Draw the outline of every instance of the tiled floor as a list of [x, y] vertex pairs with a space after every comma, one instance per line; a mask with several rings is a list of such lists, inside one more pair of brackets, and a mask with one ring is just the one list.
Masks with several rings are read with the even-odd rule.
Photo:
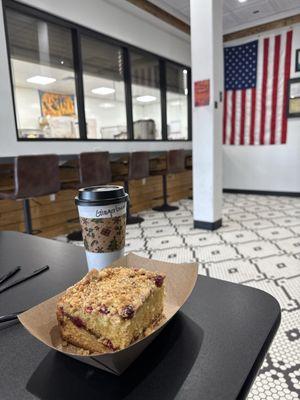
[[282, 323], [268, 355], [247, 399], [257, 400], [290, 399], [300, 399], [300, 198], [229, 194], [224, 194], [223, 225], [219, 230], [212, 232], [193, 229], [192, 223], [193, 219], [192, 212], [193, 204], [191, 200], [183, 200], [177, 203], [180, 207], [178, 211], [163, 214], [151, 211], [139, 213], [146, 219], [140, 226], [130, 225], [127, 230], [126, 251], [133, 251], [141, 255], [167, 261], [178, 262], [199, 261], [199, 274], [202, 274], [255, 287], [268, 292], [277, 298], [282, 308]]

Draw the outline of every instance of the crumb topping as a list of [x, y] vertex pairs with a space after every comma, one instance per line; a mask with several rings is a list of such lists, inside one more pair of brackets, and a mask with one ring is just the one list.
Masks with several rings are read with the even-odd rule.
[[159, 289], [163, 284], [165, 275], [163, 274], [136, 268], [119, 267], [113, 268], [109, 267], [98, 271], [96, 269], [89, 272], [83, 279], [73, 286], [68, 289], [59, 301], [59, 306], [63, 307], [67, 306], [72, 312], [81, 311], [88, 314], [96, 313], [100, 316], [104, 316], [108, 317], [117, 315], [123, 319], [131, 319], [139, 308], [153, 291]]

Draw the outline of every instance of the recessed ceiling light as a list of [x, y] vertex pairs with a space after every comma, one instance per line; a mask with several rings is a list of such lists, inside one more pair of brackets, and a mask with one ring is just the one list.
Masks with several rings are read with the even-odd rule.
[[104, 108], [111, 108], [115, 107], [115, 104], [111, 103], [103, 103], [99, 104], [99, 107]]
[[26, 80], [27, 82], [32, 83], [43, 85], [46, 85], [52, 83], [56, 81], [56, 79], [44, 76], [40, 76], [39, 75], [31, 77]]
[[91, 90], [92, 93], [102, 95], [106, 95], [111, 94], [115, 92], [115, 89], [107, 87], [101, 87], [97, 88]]
[[155, 96], [147, 95], [143, 95], [145, 96], [140, 96], [136, 98], [137, 101], [145, 103], [152, 102], [156, 100], [156, 97]]
[[184, 73], [186, 75], [188, 72], [185, 68], [183, 71], [183, 75]]
[[247, 1], [248, 0], [237, 0], [241, 3], [243, 3]]

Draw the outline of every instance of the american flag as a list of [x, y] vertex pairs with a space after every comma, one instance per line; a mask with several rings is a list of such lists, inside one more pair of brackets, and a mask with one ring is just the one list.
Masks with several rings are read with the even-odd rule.
[[223, 144], [234, 145], [252, 145], [285, 144], [287, 139], [287, 118], [286, 114], [287, 102], [287, 85], [290, 75], [292, 38], [293, 31], [289, 30], [283, 33], [234, 46], [224, 47], [225, 86], [223, 125]]

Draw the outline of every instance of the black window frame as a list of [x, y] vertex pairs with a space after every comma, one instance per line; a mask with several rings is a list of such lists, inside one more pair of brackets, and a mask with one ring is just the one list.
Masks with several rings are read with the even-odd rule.
[[187, 96], [188, 100], [187, 105], [187, 123], [188, 139], [180, 139], [182, 140], [176, 139], [176, 140], [168, 138], [168, 134], [167, 129], [165, 133], [166, 137], [166, 141], [172, 142], [183, 141], [191, 141], [192, 139], [192, 96], [191, 87], [192, 83], [191, 78], [191, 68], [183, 65], [176, 62], [165, 59], [164, 66], [164, 103], [165, 111], [164, 109], [165, 117], [165, 125], [167, 128], [167, 63], [172, 64], [176, 66], [178, 66], [187, 70], [187, 84], [188, 92]]
[[[130, 78], [130, 86], [132, 91], [132, 85], [131, 78], [132, 80], [131, 69], [131, 52], [142, 55], [145, 54], [149, 56], [156, 58], [158, 64], [159, 74], [159, 85], [160, 99], [161, 119], [160, 117], [161, 123], [161, 139], [134, 139], [134, 127], [132, 123], [132, 135], [133, 141], [145, 141], [154, 142], [167, 141], [167, 125], [166, 120], [167, 122], [166, 111], [166, 88], [165, 81], [166, 83], [165, 74], [166, 69], [165, 66], [165, 59], [160, 56], [154, 54], [150, 52], [135, 47], [129, 46], [128, 49], [128, 65], [125, 67], [129, 70]], [[131, 95], [130, 99], [131, 107], [131, 113], [133, 108], [133, 99]], [[185, 139], [181, 141], [186, 141]], [[133, 117], [132, 120], [133, 123]]]
[[[91, 29], [33, 7], [11, 0], [3, 0], [2, 3], [5, 34], [12, 97], [17, 141], [40, 142], [44, 141], [63, 142], [150, 142], [168, 142], [172, 143], [179, 142], [188, 142], [192, 140], [192, 126], [191, 73], [191, 68], [185, 65], [132, 45]], [[12, 10], [66, 28], [70, 29], [72, 37], [75, 84], [77, 100], [77, 111], [79, 127], [79, 138], [20, 138], [18, 132], [13, 78], [11, 60], [6, 10]], [[84, 104], [83, 75], [81, 52], [81, 35], [87, 36], [98, 39], [109, 44], [113, 44], [121, 47], [123, 51], [124, 71], [125, 97], [127, 124], [127, 139], [105, 139], [97, 138], [88, 139], [87, 133]], [[162, 121], [162, 132], [161, 139], [135, 139], [133, 133], [132, 94], [130, 67], [130, 60], [129, 55], [130, 51], [142, 53], [157, 58], [160, 68], [161, 117]], [[188, 139], [168, 140], [167, 129], [166, 88], [166, 61], [188, 70], [188, 111], [187, 115], [188, 121]]]

